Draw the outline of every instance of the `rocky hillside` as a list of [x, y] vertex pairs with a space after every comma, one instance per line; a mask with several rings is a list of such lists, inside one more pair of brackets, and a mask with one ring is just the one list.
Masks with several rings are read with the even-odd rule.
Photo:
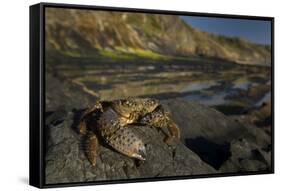
[[220, 58], [244, 64], [253, 64], [270, 65], [270, 47], [261, 45], [253, 44], [241, 39], [221, 36], [200, 31], [192, 27], [187, 24], [177, 16], [171, 15], [113, 12], [82, 10], [76, 10], [53, 8], [46, 9], [46, 44], [48, 52], [57, 52], [72, 56], [83, 56], [90, 57], [98, 53], [104, 56], [123, 58], [127, 58], [133, 55], [155, 58], [169, 58], [169, 56], [194, 56], [213, 57]]

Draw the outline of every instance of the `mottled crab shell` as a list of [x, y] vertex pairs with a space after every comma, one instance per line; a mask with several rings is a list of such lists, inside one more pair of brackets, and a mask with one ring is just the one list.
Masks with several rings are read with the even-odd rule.
[[143, 98], [130, 98], [128, 99], [120, 100], [116, 100], [112, 102], [111, 106], [114, 110], [116, 112], [120, 115], [127, 118], [130, 118], [132, 114], [135, 114], [137, 116], [142, 116], [147, 113], [149, 113], [155, 110], [160, 104], [157, 100], [153, 99]]

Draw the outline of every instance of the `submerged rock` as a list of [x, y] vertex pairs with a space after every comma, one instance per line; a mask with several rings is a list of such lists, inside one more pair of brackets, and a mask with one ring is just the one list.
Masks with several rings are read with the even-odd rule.
[[178, 125], [181, 130], [181, 139], [170, 146], [163, 142], [164, 136], [163, 132], [157, 130], [157, 129], [145, 126], [132, 126], [133, 131], [141, 137], [146, 145], [147, 153], [147, 157], [146, 161], [139, 161], [120, 154], [113, 149], [101, 143], [98, 149], [97, 165], [93, 167], [86, 158], [83, 149], [83, 138], [75, 132], [76, 119], [79, 114], [79, 110], [74, 110], [70, 111], [62, 110], [48, 113], [46, 121], [46, 133], [47, 137], [46, 152], [46, 183], [81, 182], [103, 180], [115, 180], [135, 178], [149, 178], [156, 177], [211, 174], [225, 172], [239, 172], [265, 170], [271, 170], [271, 144], [270, 136], [263, 131], [253, 126], [242, 124], [213, 109], [201, 105], [196, 103], [185, 101], [182, 99], [170, 99], [161, 101], [165, 108], [171, 111], [173, 119]]

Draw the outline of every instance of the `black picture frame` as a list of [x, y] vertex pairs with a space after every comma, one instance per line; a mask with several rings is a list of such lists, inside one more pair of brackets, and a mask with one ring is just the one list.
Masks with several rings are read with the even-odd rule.
[[[242, 15], [221, 14], [188, 12], [180, 11], [175, 11], [131, 8], [111, 7], [80, 5], [66, 4], [44, 3], [40, 3], [35, 5], [30, 6], [30, 68], [30, 132], [29, 147], [30, 151], [29, 160], [29, 181], [30, 185], [40, 188], [47, 188], [71, 186], [96, 185], [103, 184], [128, 183], [154, 181], [175, 180], [182, 179], [205, 178], [215, 177], [238, 176], [247, 175], [270, 174], [274, 173], [274, 17], [266, 17]], [[194, 16], [211, 17], [230, 18], [271, 21], [271, 82], [271, 97], [272, 105], [271, 109], [272, 115], [272, 129], [271, 133], [272, 155], [271, 160], [272, 167], [270, 170], [255, 172], [226, 173], [202, 175], [194, 175], [170, 177], [133, 179], [123, 180], [98, 181], [92, 182], [79, 182], [50, 184], [45, 184], [45, 164], [44, 160], [45, 154], [45, 137], [44, 126], [45, 118], [44, 114], [45, 110], [45, 34], [45, 9], [51, 7], [90, 10], [117, 11], [121, 11], [141, 13], [153, 13], [175, 15], [183, 15]]]

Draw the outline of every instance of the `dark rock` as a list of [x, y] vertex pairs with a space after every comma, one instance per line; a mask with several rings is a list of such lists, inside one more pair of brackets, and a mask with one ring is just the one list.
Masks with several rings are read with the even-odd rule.
[[97, 165], [93, 168], [86, 158], [83, 149], [83, 138], [74, 131], [76, 116], [79, 110], [64, 111], [59, 111], [48, 114], [46, 128], [47, 139], [46, 150], [46, 183], [79, 182], [102, 180], [109, 180], [156, 177], [189, 175], [200, 174], [211, 174], [223, 172], [233, 172], [266, 170], [270, 170], [271, 166], [270, 137], [260, 129], [249, 125], [236, 122], [230, 118], [215, 110], [195, 103], [184, 101], [181, 99], [163, 100], [162, 103], [166, 109], [171, 111], [173, 119], [178, 125], [181, 130], [181, 140], [180, 140], [169, 146], [163, 142], [164, 136], [163, 132], [156, 129], [145, 126], [134, 126], [130, 127], [141, 137], [146, 144], [147, 150], [147, 160], [143, 162], [125, 156], [115, 151], [111, 148], [101, 143], [98, 149]]
[[133, 131], [141, 136], [146, 144], [147, 152], [147, 156], [146, 161], [138, 161], [123, 155], [115, 151], [111, 148], [105, 145], [101, 144], [98, 149], [97, 165], [93, 168], [86, 158], [83, 151], [82, 138], [71, 128], [74, 116], [72, 112], [69, 112], [66, 117], [63, 123], [56, 125], [51, 124], [45, 127], [48, 135], [47, 141], [48, 139], [46, 158], [46, 183], [79, 182], [99, 180], [110, 180], [136, 178], [159, 177], [168, 176], [185, 175], [198, 174], [215, 173], [216, 171], [210, 166], [202, 161], [199, 157], [180, 142], [174, 144], [169, 146], [163, 142], [164, 134], [156, 129], [144, 126], [132, 126]]
[[198, 137], [202, 137], [215, 143], [219, 144], [223, 144], [230, 141], [235, 138], [242, 136], [248, 132], [247, 128], [240, 124], [232, 120], [223, 114], [214, 109], [207, 107], [197, 103], [188, 101], [184, 101], [181, 99], [175, 99], [171, 100], [163, 101], [167, 107], [165, 108], [170, 110], [176, 123], [180, 126], [182, 131], [181, 136], [182, 141], [185, 141], [187, 139], [193, 139]]
[[[179, 99], [163, 101], [172, 114], [175, 121], [181, 128], [181, 138], [184, 143], [185, 141], [186, 146], [199, 155], [200, 158], [208, 164], [221, 172], [241, 172], [265, 170], [271, 170], [271, 149], [266, 149], [271, 147], [271, 138], [269, 134], [265, 133], [263, 130], [244, 121], [240, 122], [235, 120], [236, 118], [228, 117], [221, 113], [215, 110], [193, 102], [183, 101]], [[251, 166], [247, 164], [251, 162]]]
[[250, 142], [245, 139], [241, 139], [239, 140], [235, 140], [231, 142], [231, 151], [232, 155], [230, 159], [224, 163], [220, 169], [221, 172], [244, 172], [259, 171], [263, 171], [270, 170], [271, 158], [271, 152], [267, 152], [263, 151], [255, 144]]

